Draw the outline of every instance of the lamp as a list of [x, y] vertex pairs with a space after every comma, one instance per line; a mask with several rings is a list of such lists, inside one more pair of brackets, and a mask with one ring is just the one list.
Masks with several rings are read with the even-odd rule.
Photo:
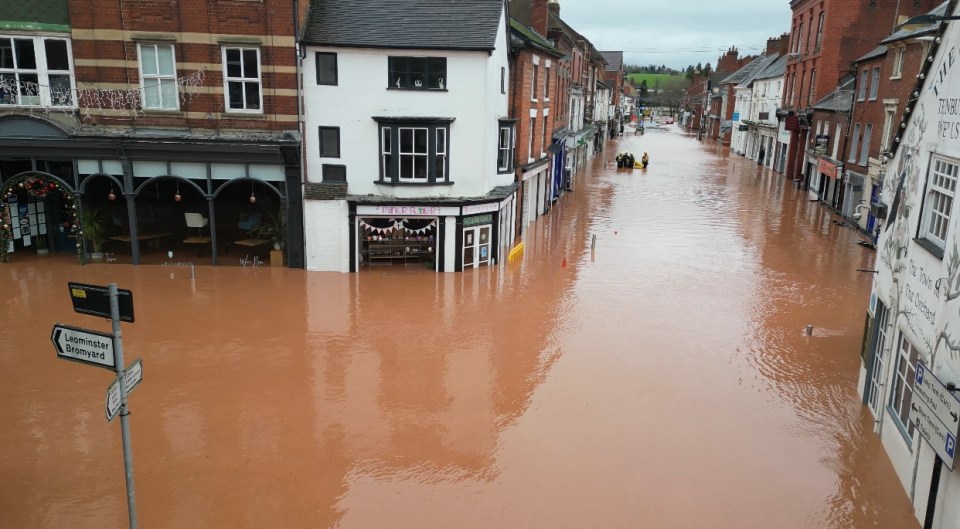
[[870, 205], [864, 204], [862, 200], [861, 203], [856, 206], [852, 218], [855, 220], [860, 220], [862, 217], [861, 209], [870, 209]]

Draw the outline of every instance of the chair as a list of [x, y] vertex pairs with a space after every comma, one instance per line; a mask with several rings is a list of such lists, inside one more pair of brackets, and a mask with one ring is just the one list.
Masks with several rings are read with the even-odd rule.
[[191, 234], [193, 229], [197, 229], [197, 236], [202, 236], [202, 229], [208, 226], [209, 220], [198, 213], [184, 213], [186, 224], [188, 228], [188, 235]]
[[238, 227], [247, 234], [252, 236], [255, 231], [259, 229], [262, 221], [262, 217], [260, 213], [254, 213], [239, 221], [238, 223]]

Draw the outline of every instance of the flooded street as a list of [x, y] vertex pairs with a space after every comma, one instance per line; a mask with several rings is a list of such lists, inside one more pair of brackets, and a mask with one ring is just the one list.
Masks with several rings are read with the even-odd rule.
[[[575, 190], [529, 228], [523, 260], [451, 275], [395, 266], [357, 274], [314, 273], [280, 268], [199, 267], [195, 282], [183, 268], [105, 264], [81, 267], [62, 257], [19, 259], [0, 267], [0, 528], [124, 528], [128, 525], [119, 426], [103, 416], [104, 394], [114, 375], [104, 370], [57, 359], [49, 338], [55, 321], [108, 332], [109, 322], [72, 312], [66, 282], [116, 283], [133, 291], [137, 322], [122, 327], [127, 362], [143, 358], [144, 380], [130, 398], [138, 515], [143, 528], [688, 528], [706, 523], [716, 529], [919, 528], [856, 391], [860, 347], [872, 275], [874, 252], [855, 243], [862, 237], [783, 178], [670, 126], [612, 142], [576, 176]], [[603, 164], [619, 151], [650, 152], [650, 169], [620, 172]]]

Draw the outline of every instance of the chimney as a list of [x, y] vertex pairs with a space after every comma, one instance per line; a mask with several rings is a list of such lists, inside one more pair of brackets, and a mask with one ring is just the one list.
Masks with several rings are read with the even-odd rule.
[[788, 49], [789, 37], [789, 33], [785, 33], [778, 37], [768, 39], [765, 54], [767, 55], [778, 56], [786, 54]]
[[542, 36], [546, 36], [548, 32], [548, 4], [547, 0], [531, 0], [531, 27]]
[[560, 16], [560, 6], [558, 2], [551, 0], [549, 4], [548, 3], [548, 8], [552, 13], [558, 17]]

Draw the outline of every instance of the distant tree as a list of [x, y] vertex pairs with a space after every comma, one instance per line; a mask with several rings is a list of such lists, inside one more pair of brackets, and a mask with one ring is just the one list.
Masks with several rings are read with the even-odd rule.
[[709, 76], [712, 71], [712, 69], [710, 64], [709, 62], [704, 66], [702, 71], [704, 76]]
[[639, 90], [639, 93], [641, 101], [646, 102], [649, 98], [650, 93], [647, 81], [643, 80], [641, 83]]

